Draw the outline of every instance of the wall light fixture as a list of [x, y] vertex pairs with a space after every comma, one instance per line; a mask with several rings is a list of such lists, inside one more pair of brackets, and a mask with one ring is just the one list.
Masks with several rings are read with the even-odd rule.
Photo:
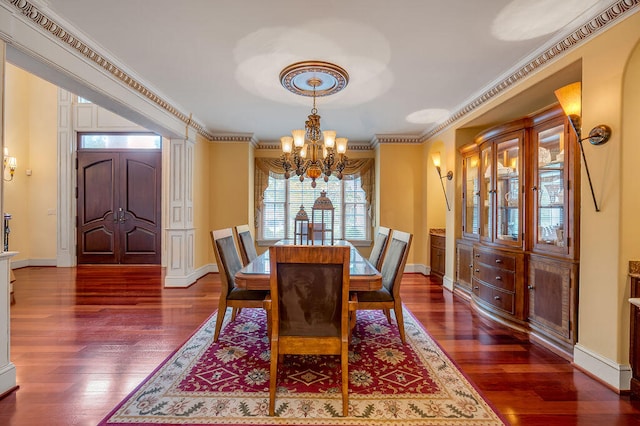
[[[17, 167], [17, 161], [16, 157], [9, 156], [8, 148], [6, 147], [4, 148], [3, 167], [3, 180], [8, 181], [13, 180], [14, 174]], [[9, 171], [9, 179], [5, 178], [7, 168]]]
[[597, 203], [582, 142], [588, 139], [592, 145], [601, 145], [609, 141], [611, 134], [611, 128], [606, 125], [599, 125], [595, 127], [590, 131], [588, 136], [584, 138], [581, 137], [581, 82], [575, 82], [558, 89], [554, 92], [564, 112], [567, 116], [577, 136], [592, 196], [596, 212], [600, 211], [599, 207]]
[[443, 179], [452, 180], [453, 178], [453, 171], [448, 171], [443, 177], [441, 170], [441, 161], [440, 152], [433, 152], [432, 155], [432, 160], [437, 172], [440, 179], [447, 206], [448, 211], [450, 211], [450, 207], [444, 184]]

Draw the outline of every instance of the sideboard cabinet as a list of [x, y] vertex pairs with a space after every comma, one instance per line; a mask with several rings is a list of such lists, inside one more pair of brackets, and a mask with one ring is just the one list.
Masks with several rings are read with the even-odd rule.
[[544, 111], [479, 133], [473, 144], [461, 148], [462, 166], [462, 232], [457, 244], [457, 273], [456, 286], [459, 293], [468, 292], [468, 277], [464, 268], [467, 259], [465, 249], [471, 248], [471, 304], [500, 321], [528, 331], [534, 339], [570, 357], [577, 338], [577, 306], [579, 251], [579, 170], [580, 162], [576, 139], [568, 121], [558, 105]]

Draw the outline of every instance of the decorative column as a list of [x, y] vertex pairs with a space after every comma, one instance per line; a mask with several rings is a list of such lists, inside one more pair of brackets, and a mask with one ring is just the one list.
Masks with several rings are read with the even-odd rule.
[[193, 221], [193, 179], [194, 143], [189, 140], [171, 139], [169, 147], [169, 171], [168, 176], [169, 196], [167, 212], [166, 246], [167, 256], [165, 282], [165, 287], [186, 287], [196, 281], [197, 277], [194, 271], [195, 231]]

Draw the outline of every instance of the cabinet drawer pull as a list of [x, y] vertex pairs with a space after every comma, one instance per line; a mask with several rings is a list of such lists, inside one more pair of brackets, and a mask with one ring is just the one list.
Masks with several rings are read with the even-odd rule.
[[469, 268], [473, 268], [473, 264], [469, 264], [469, 266], [468, 264]]
[[538, 187], [537, 189], [537, 186], [533, 186], [532, 189], [532, 191], [537, 191]]
[[497, 281], [501, 281], [502, 279], [502, 277], [500, 276], [496, 276], [495, 279]]
[[500, 296], [494, 296], [494, 300], [499, 301], [497, 300], [501, 300]]
[[479, 287], [478, 286], [474, 286], [474, 290], [479, 290]]
[[496, 264], [500, 264], [504, 262], [500, 259], [496, 259], [495, 262]]
[[534, 290], [535, 288], [535, 286], [533, 285], [528, 285], [528, 289], [530, 290]]
[[475, 254], [475, 257], [478, 258], [480, 257], [480, 254]]
[[481, 271], [479, 269], [475, 269], [475, 272], [479, 273]]

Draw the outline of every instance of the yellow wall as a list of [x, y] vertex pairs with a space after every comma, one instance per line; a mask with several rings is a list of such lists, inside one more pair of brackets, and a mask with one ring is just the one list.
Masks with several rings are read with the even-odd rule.
[[[622, 205], [621, 203], [620, 242], [620, 258], [621, 278], [626, 284], [623, 288], [623, 292], [618, 300], [620, 314], [618, 319], [622, 325], [621, 329], [623, 334], [628, 334], [628, 326], [627, 299], [630, 295], [629, 285], [624, 278], [626, 270], [625, 260], [640, 260], [640, 227], [638, 220], [640, 209], [640, 168], [638, 164], [640, 157], [640, 145], [638, 138], [640, 131], [640, 41], [636, 46], [629, 61], [623, 78], [621, 132], [621, 138], [623, 142], [621, 152], [621, 175], [620, 184]], [[625, 341], [621, 338], [621, 347], [620, 352], [624, 354]]]
[[[17, 261], [24, 259], [56, 259], [57, 159], [57, 87], [14, 66], [7, 64], [5, 109], [6, 117], [6, 145], [9, 149], [9, 153], [17, 158], [18, 166], [13, 181], [4, 183], [4, 210], [13, 216], [10, 222], [10, 250], [20, 252], [12, 260]], [[27, 168], [32, 170], [32, 176], [25, 175]]]
[[193, 174], [194, 178], [193, 187], [193, 198], [195, 237], [195, 244], [194, 265], [196, 270], [211, 263], [213, 254], [211, 246], [210, 230], [209, 225], [209, 207], [211, 195], [211, 187], [209, 158], [211, 149], [211, 144], [201, 136], [197, 134], [194, 156]]
[[379, 224], [392, 229], [413, 233], [413, 242], [406, 264], [428, 264], [426, 257], [427, 232], [423, 215], [420, 209], [423, 200], [422, 181], [426, 168], [423, 161], [423, 146], [415, 144], [381, 144], [379, 148], [379, 201], [380, 205]]
[[[640, 38], [640, 13], [636, 13], [619, 23], [475, 110], [454, 125], [453, 130], [461, 129], [483, 114], [520, 95], [531, 87], [577, 61], [582, 61], [583, 135], [597, 124], [607, 124], [613, 128], [612, 138], [606, 145], [594, 146], [584, 143], [596, 195], [601, 211], [595, 213], [585, 171], [582, 167], [581, 204], [581, 251], [580, 272], [578, 342], [587, 352], [604, 357], [620, 364], [628, 364], [629, 335], [628, 330], [629, 319], [627, 269], [629, 260], [640, 260], [640, 225], [637, 220], [637, 202], [639, 186], [629, 182], [638, 182], [639, 173], [635, 171], [639, 152], [637, 136], [640, 132], [638, 82], [640, 71], [637, 42]], [[458, 155], [454, 147], [463, 144], [455, 141], [456, 133], [446, 131], [428, 144], [435, 144], [444, 141], [448, 151], [448, 157]], [[454, 218], [448, 216], [447, 225], [459, 227], [459, 211]], [[447, 274], [453, 270], [454, 258], [447, 256]], [[634, 47], [636, 53], [626, 67]], [[459, 193], [460, 182], [454, 183]], [[448, 239], [448, 251], [453, 241]]]
[[[249, 212], [250, 199], [253, 199], [253, 188], [249, 186], [253, 181], [253, 167], [251, 159], [253, 155], [253, 148], [247, 142], [217, 142], [210, 143], [209, 158], [210, 199], [209, 204], [209, 231], [248, 223], [253, 228], [253, 217], [250, 222]], [[211, 262], [215, 262], [212, 247], [209, 250]]]

